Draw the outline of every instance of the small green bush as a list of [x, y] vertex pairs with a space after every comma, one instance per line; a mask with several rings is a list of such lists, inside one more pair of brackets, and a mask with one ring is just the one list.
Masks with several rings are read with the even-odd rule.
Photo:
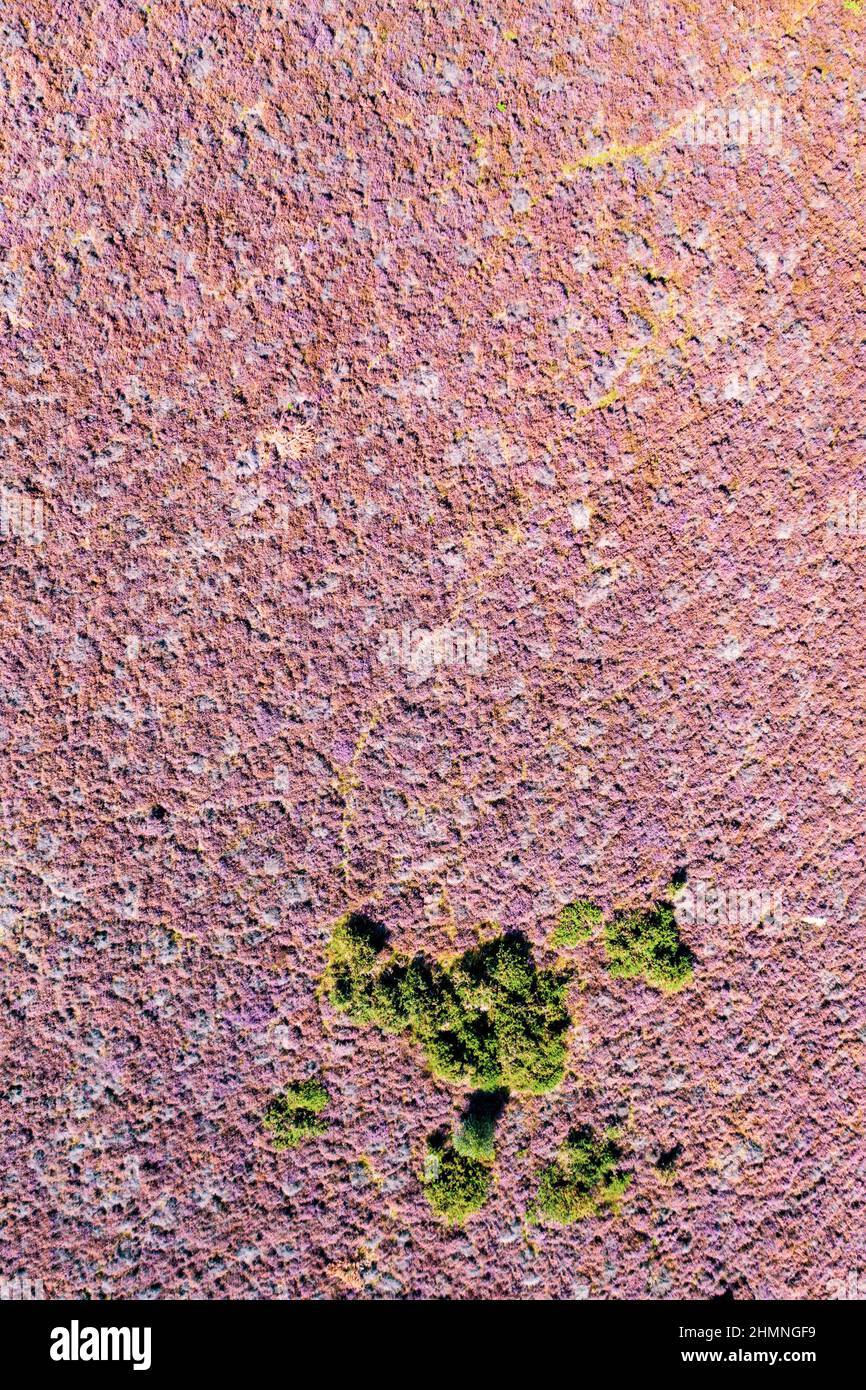
[[324, 1085], [315, 1079], [289, 1085], [280, 1095], [272, 1099], [265, 1109], [263, 1123], [265, 1128], [272, 1133], [276, 1150], [280, 1151], [297, 1147], [304, 1140], [323, 1134], [327, 1129], [327, 1122], [318, 1118], [319, 1113], [328, 1103], [329, 1095]]
[[385, 950], [385, 932], [365, 917], [353, 914], [336, 925], [331, 939], [325, 981], [331, 1003], [358, 1024], [373, 1023], [388, 1033], [405, 1033], [422, 1048], [432, 1072], [450, 1082], [540, 1094], [557, 1086], [564, 1075], [570, 1019], [566, 1005], [567, 973], [536, 969], [530, 944], [519, 934], [501, 935], [467, 951], [446, 965], [417, 956], [411, 960]]
[[454, 1149], [462, 1156], [490, 1162], [495, 1158], [494, 1144], [495, 1118], [492, 1114], [470, 1112], [462, 1122], [454, 1137]]
[[590, 938], [596, 928], [604, 922], [602, 910], [585, 899], [563, 906], [557, 925], [551, 937], [551, 945], [570, 949]]
[[467, 1217], [481, 1208], [487, 1200], [493, 1181], [493, 1171], [490, 1163], [460, 1152], [452, 1144], [431, 1141], [428, 1149], [423, 1182], [424, 1192], [435, 1213], [453, 1225], [462, 1225]]
[[620, 1154], [611, 1131], [597, 1141], [591, 1129], [584, 1129], [570, 1134], [557, 1159], [542, 1172], [536, 1203], [538, 1210], [547, 1217], [561, 1223], [567, 1223], [600, 1213], [605, 1205], [616, 1212], [618, 1200], [630, 1184], [630, 1177], [617, 1171], [616, 1166]]
[[317, 1114], [326, 1107], [330, 1099], [329, 1094], [324, 1084], [314, 1078], [303, 1082], [289, 1084], [283, 1093], [285, 1100], [295, 1108], [313, 1112]]
[[668, 992], [679, 990], [691, 979], [693, 971], [693, 956], [687, 945], [681, 940], [673, 908], [668, 903], [661, 903], [647, 911], [618, 912], [605, 926], [604, 933], [610, 973], [614, 976], [626, 978], [642, 975], [649, 984]]
[[367, 1023], [373, 1016], [372, 994], [374, 979], [385, 937], [384, 931], [369, 919], [356, 913], [338, 922], [333, 930], [328, 950], [329, 964], [327, 978], [331, 1001], [335, 1007], [348, 1014], [354, 1022]]

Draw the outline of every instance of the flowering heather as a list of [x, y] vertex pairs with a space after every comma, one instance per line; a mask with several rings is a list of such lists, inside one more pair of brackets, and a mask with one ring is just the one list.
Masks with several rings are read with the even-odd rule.
[[864, 1297], [864, 1222], [866, 549], [863, 0], [728, 5], [667, 0], [497, 0], [496, 4], [271, 0], [5, 0], [0, 17], [0, 571], [0, 1305], [29, 1292], [88, 1301], [564, 1300], [617, 1303]]

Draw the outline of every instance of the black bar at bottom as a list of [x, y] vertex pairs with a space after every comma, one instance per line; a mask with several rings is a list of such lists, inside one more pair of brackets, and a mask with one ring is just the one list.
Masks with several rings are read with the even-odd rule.
[[17, 1363], [59, 1384], [111, 1375], [170, 1384], [179, 1376], [239, 1375], [291, 1381], [317, 1373], [330, 1378], [341, 1372], [405, 1379], [438, 1364], [449, 1379], [459, 1369], [461, 1379], [474, 1372], [487, 1380], [501, 1367], [516, 1376], [523, 1361], [535, 1364], [533, 1379], [552, 1360], [581, 1379], [598, 1363], [621, 1374], [674, 1373], [698, 1383], [709, 1372], [760, 1369], [769, 1384], [793, 1370], [826, 1376], [860, 1368], [863, 1323], [862, 1304], [849, 1302], [800, 1303], [714, 1302], [371, 1302], [350, 1300], [281, 1302], [0, 1302], [0, 1334], [7, 1349], [14, 1348]]

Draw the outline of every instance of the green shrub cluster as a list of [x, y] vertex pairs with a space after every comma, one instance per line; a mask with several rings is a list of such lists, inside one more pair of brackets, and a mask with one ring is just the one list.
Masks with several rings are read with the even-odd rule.
[[329, 1101], [328, 1091], [321, 1082], [313, 1080], [290, 1084], [282, 1093], [270, 1101], [264, 1112], [264, 1125], [273, 1135], [275, 1149], [280, 1150], [295, 1148], [304, 1140], [320, 1135], [327, 1130], [327, 1122], [319, 1119], [319, 1114]]
[[557, 1159], [542, 1172], [536, 1203], [537, 1209], [545, 1216], [561, 1223], [568, 1223], [599, 1213], [605, 1205], [615, 1211], [617, 1202], [629, 1185], [630, 1177], [617, 1171], [616, 1164], [621, 1154], [610, 1131], [602, 1139], [596, 1139], [591, 1129], [584, 1129], [570, 1134]]
[[551, 938], [551, 945], [568, 948], [573, 947], [588, 939], [596, 928], [604, 922], [602, 910], [587, 900], [580, 900], [563, 907], [556, 927]]
[[618, 912], [605, 926], [604, 933], [610, 974], [624, 978], [642, 975], [649, 984], [669, 992], [677, 991], [691, 979], [693, 971], [693, 955], [680, 936], [673, 908], [667, 903], [661, 903], [647, 911]]
[[428, 1148], [423, 1181], [424, 1192], [435, 1213], [453, 1225], [462, 1225], [467, 1217], [482, 1207], [487, 1200], [493, 1181], [493, 1171], [491, 1162], [458, 1150], [454, 1144], [439, 1140], [432, 1140]]
[[326, 983], [331, 1003], [357, 1023], [374, 1023], [385, 1032], [406, 1034], [422, 1048], [432, 1072], [448, 1081], [473, 1085], [489, 1091], [500, 1086], [516, 1092], [543, 1093], [555, 1087], [563, 1078], [567, 1053], [566, 1036], [570, 1021], [566, 1005], [567, 973], [536, 969], [529, 943], [517, 934], [501, 935], [469, 950], [450, 963], [430, 962], [420, 955], [412, 959], [385, 950], [385, 932], [367, 918], [353, 914], [336, 924], [330, 944]]
[[[551, 937], [551, 945], [561, 947], [575, 947], [590, 937], [598, 926], [602, 925], [609, 972], [614, 976], [628, 978], [642, 975], [649, 984], [669, 992], [678, 990], [690, 980], [693, 972], [693, 955], [680, 937], [673, 906], [669, 901], [660, 902], [650, 909], [619, 912], [606, 922], [602, 911], [588, 900], [579, 900], [564, 907]], [[672, 883], [666, 897], [675, 893], [677, 883]]]

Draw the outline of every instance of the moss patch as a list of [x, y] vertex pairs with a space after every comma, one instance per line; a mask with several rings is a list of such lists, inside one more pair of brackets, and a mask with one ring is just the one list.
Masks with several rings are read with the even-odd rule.
[[289, 1085], [280, 1095], [272, 1099], [264, 1111], [263, 1126], [273, 1134], [274, 1148], [279, 1151], [294, 1148], [305, 1140], [323, 1134], [327, 1129], [327, 1122], [319, 1118], [319, 1114], [329, 1102], [329, 1094], [324, 1085], [315, 1079]]
[[609, 962], [608, 969], [615, 977], [628, 978], [642, 975], [649, 984], [668, 992], [679, 990], [691, 979], [693, 971], [693, 955], [680, 936], [673, 907], [666, 903], [660, 903], [650, 910], [617, 913], [604, 927], [605, 946]]
[[620, 1152], [614, 1141], [615, 1136], [610, 1132], [597, 1140], [590, 1129], [572, 1132], [556, 1160], [542, 1172], [536, 1202], [537, 1211], [550, 1219], [564, 1224], [598, 1214], [606, 1207], [616, 1212], [618, 1201], [630, 1183], [630, 1177], [616, 1170]]
[[359, 1024], [372, 1023], [388, 1033], [405, 1034], [422, 1049], [432, 1073], [448, 1081], [492, 1090], [498, 1088], [539, 1094], [553, 1089], [563, 1078], [567, 1053], [566, 1035], [571, 1020], [566, 1007], [567, 973], [536, 969], [530, 944], [519, 934], [500, 935], [444, 964], [387, 952], [385, 931], [366, 917], [352, 915], [337, 923], [331, 939], [325, 982], [332, 1005]]

